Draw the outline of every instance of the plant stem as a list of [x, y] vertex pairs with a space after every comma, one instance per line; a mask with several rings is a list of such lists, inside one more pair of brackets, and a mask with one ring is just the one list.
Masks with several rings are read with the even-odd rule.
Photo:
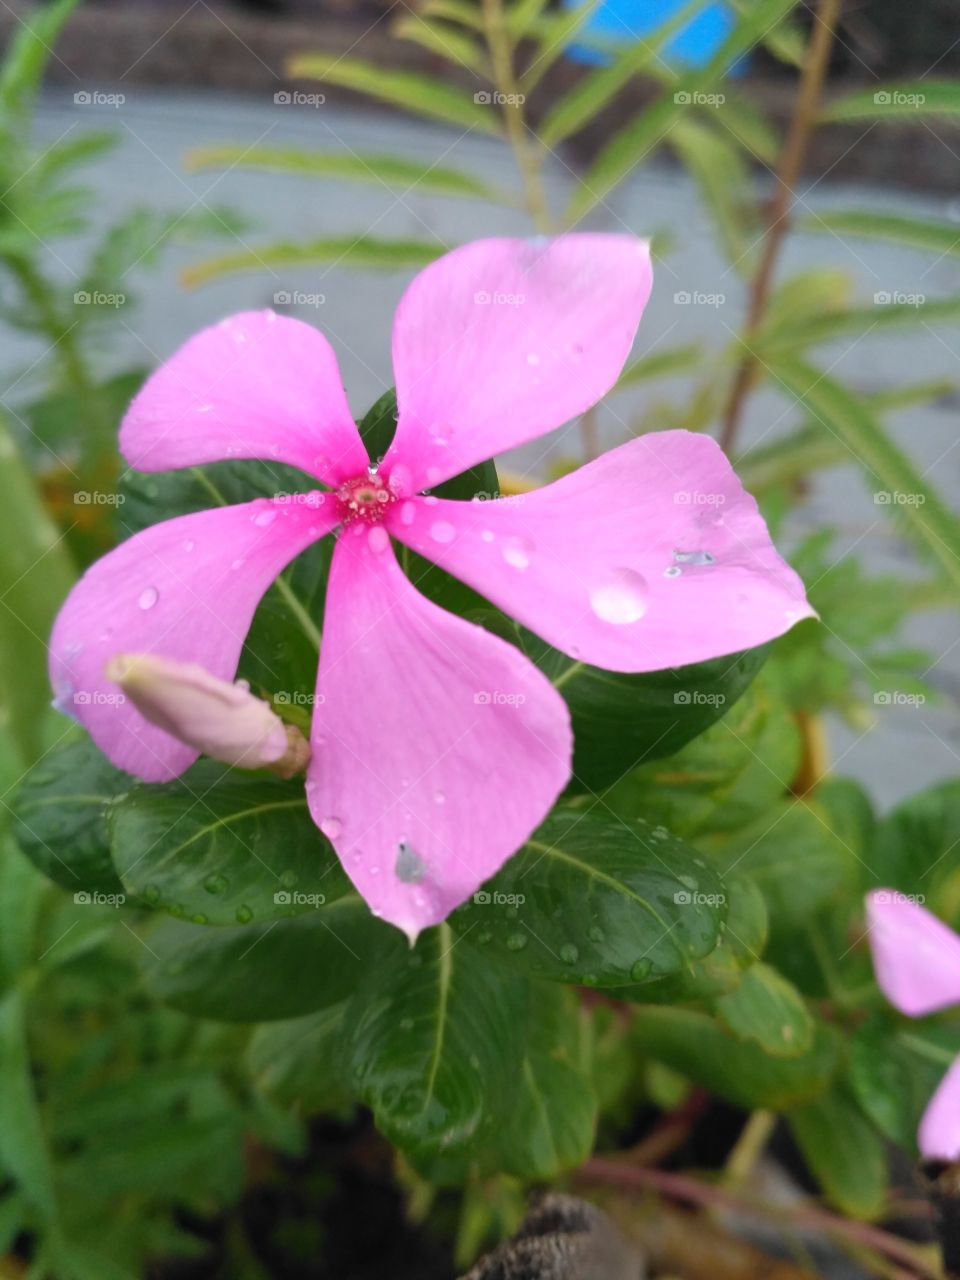
[[789, 230], [795, 187], [801, 175], [814, 129], [842, 0], [820, 0], [804, 62], [799, 93], [777, 172], [777, 188], [769, 209], [768, 224], [757, 269], [752, 282], [748, 315], [743, 342], [746, 349], [736, 373], [719, 439], [724, 451], [731, 453], [735, 444], [744, 408], [752, 386], [757, 361], [750, 342], [764, 319], [774, 276], [783, 242]]
[[765, 1110], [757, 1110], [750, 1115], [725, 1163], [725, 1179], [729, 1187], [736, 1188], [744, 1185], [763, 1153], [774, 1131], [777, 1121], [776, 1113]]
[[514, 66], [514, 45], [504, 21], [503, 0], [481, 0], [485, 34], [489, 50], [495, 86], [504, 99], [502, 113], [508, 136], [523, 183], [525, 206], [538, 231], [549, 235], [554, 228], [542, 181], [539, 157], [529, 138], [523, 110], [523, 96], [520, 92]]
[[582, 1182], [610, 1185], [637, 1192], [650, 1192], [706, 1208], [716, 1207], [778, 1219], [796, 1226], [813, 1228], [833, 1237], [842, 1238], [872, 1249], [907, 1266], [913, 1273], [939, 1280], [940, 1270], [925, 1258], [917, 1247], [869, 1223], [846, 1219], [816, 1206], [804, 1205], [792, 1210], [756, 1202], [747, 1197], [678, 1173], [643, 1167], [597, 1156], [581, 1165], [576, 1176]]

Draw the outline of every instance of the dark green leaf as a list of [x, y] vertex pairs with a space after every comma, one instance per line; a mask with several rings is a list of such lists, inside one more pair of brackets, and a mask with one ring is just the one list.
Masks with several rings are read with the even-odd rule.
[[812, 1042], [814, 1023], [801, 996], [794, 986], [768, 965], [759, 963], [749, 968], [734, 991], [720, 997], [716, 1004], [716, 1010], [721, 1023], [740, 1040], [755, 1041], [767, 1054], [790, 1057], [808, 1052]]
[[790, 1113], [788, 1117], [790, 1126], [807, 1163], [834, 1205], [843, 1212], [855, 1217], [874, 1217], [883, 1207], [888, 1184], [886, 1151], [882, 1139], [843, 1087], [835, 1087], [821, 1097]]
[[425, 266], [445, 252], [445, 246], [440, 242], [380, 240], [364, 236], [351, 236], [342, 238], [330, 238], [301, 242], [278, 242], [239, 250], [213, 257], [186, 269], [180, 275], [185, 287], [195, 287], [223, 277], [243, 272], [262, 271], [276, 274], [280, 269], [320, 266], [330, 267], [339, 266], [362, 269], [400, 269]]

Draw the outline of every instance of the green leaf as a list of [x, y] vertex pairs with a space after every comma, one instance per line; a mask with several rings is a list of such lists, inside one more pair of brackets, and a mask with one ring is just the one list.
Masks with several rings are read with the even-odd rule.
[[751, 207], [744, 199], [744, 192], [749, 189], [749, 174], [740, 150], [722, 135], [718, 127], [693, 119], [678, 119], [670, 132], [670, 143], [696, 181], [705, 207], [711, 215], [720, 247], [731, 265], [742, 273], [749, 271], [753, 248], [758, 242], [756, 221], [751, 215]]
[[814, 1022], [800, 994], [794, 986], [768, 965], [759, 962], [750, 967], [735, 990], [720, 997], [716, 1004], [716, 1012], [722, 1024], [738, 1039], [757, 1043], [765, 1052], [775, 1056], [791, 1057], [806, 1053], [811, 1047], [814, 1031]]
[[578, 1011], [576, 998], [572, 992], [531, 987], [521, 1046], [511, 1064], [513, 1085], [509, 1107], [498, 1121], [497, 1168], [526, 1180], [547, 1181], [580, 1164], [589, 1156], [593, 1143], [597, 1114], [597, 1097], [578, 1060]]
[[369, 969], [346, 1011], [347, 1046], [354, 1086], [362, 1100], [372, 1109], [379, 1129], [415, 1163], [425, 1163], [479, 1139], [480, 1126], [493, 1122], [487, 1099], [510, 1096], [510, 1048], [523, 1033], [526, 982], [488, 963], [479, 953], [457, 942], [446, 924], [424, 933], [413, 951], [407, 951], [399, 937], [383, 965]]
[[0, 69], [0, 107], [5, 112], [22, 112], [27, 109], [40, 87], [44, 71], [51, 57], [55, 56], [52, 48], [66, 22], [77, 5], [77, 0], [56, 0], [56, 2], [30, 11], [25, 19], [18, 17]]
[[46, 512], [29, 471], [19, 456], [5, 416], [0, 418], [0, 544], [0, 713], [6, 717], [10, 732], [25, 764], [37, 758], [42, 750], [41, 727], [51, 700], [45, 646], [53, 620], [73, 581], [74, 571], [61, 535]]
[[295, 56], [287, 62], [286, 72], [290, 78], [314, 80], [343, 87], [423, 116], [441, 120], [446, 123], [490, 134], [500, 134], [499, 114], [482, 105], [477, 104], [469, 90], [453, 86], [418, 73], [392, 69], [335, 54], [312, 53]]
[[790, 710], [777, 692], [775, 680], [763, 673], [725, 716], [670, 757], [644, 764], [613, 786], [604, 796], [605, 805], [625, 823], [640, 817], [662, 823], [682, 839], [718, 838], [766, 815], [787, 793], [801, 763], [802, 740]]
[[427, 18], [435, 18], [460, 24], [481, 32], [484, 26], [483, 17], [479, 7], [470, 0], [422, 0], [417, 11]]
[[672, 348], [659, 352], [655, 349], [626, 367], [613, 390], [619, 390], [646, 382], [660, 377], [689, 372], [702, 367], [704, 360], [703, 348], [698, 344], [689, 344], [684, 346]]
[[170, 784], [137, 786], [109, 808], [108, 820], [114, 863], [127, 891], [153, 906], [197, 923], [220, 925], [267, 921], [316, 910], [348, 890], [335, 853], [309, 815], [302, 779], [287, 781], [228, 771], [211, 761], [202, 761]]
[[740, 1041], [706, 1014], [679, 1009], [642, 1006], [635, 1009], [630, 1034], [640, 1051], [680, 1072], [703, 1087], [745, 1109], [769, 1108], [777, 1111], [815, 1099], [826, 1090], [838, 1067], [840, 1038], [836, 1031], [822, 1022], [816, 1022], [813, 1042], [808, 1052], [791, 1058], [768, 1055], [752, 1042]]
[[614, 673], [584, 664], [554, 650], [528, 633], [522, 633], [523, 647], [564, 696], [572, 715], [575, 742], [574, 776], [569, 787], [572, 793], [603, 789], [642, 762], [671, 755], [730, 710], [755, 677], [767, 656], [765, 647], [691, 666], [635, 675]]
[[318, 178], [330, 178], [398, 188], [405, 193], [415, 187], [420, 192], [483, 199], [503, 203], [507, 200], [503, 193], [468, 172], [439, 165], [428, 165], [388, 153], [320, 152], [291, 148], [251, 147], [237, 145], [197, 148], [188, 153], [185, 164], [190, 171], [220, 169], [276, 172]]
[[[90, 258], [80, 287], [91, 291], [124, 292], [127, 275], [136, 268], [154, 266], [169, 243], [189, 243], [199, 239], [215, 237], [236, 239], [248, 226], [247, 221], [228, 209], [206, 206], [200, 209], [174, 214], [165, 213], [149, 208], [136, 208], [108, 228]], [[97, 319], [102, 308], [93, 307], [83, 314], [87, 318]]]
[[349, 1102], [343, 1049], [346, 1031], [343, 1023], [344, 1005], [338, 1004], [301, 1018], [262, 1024], [254, 1033], [247, 1050], [246, 1062], [259, 1088], [286, 1105], [294, 1107], [302, 1114], [331, 1111]]
[[249, 271], [271, 271], [308, 266], [343, 266], [359, 269], [401, 269], [425, 266], [445, 252], [445, 245], [414, 241], [391, 241], [360, 236], [322, 239], [304, 242], [278, 242], [253, 248], [246, 248], [212, 258], [184, 269], [180, 278], [185, 287], [195, 287], [226, 276]]
[[790, 1113], [787, 1118], [794, 1136], [808, 1165], [835, 1206], [850, 1216], [868, 1218], [876, 1216], [884, 1205], [888, 1185], [886, 1152], [883, 1141], [844, 1089], [836, 1087], [821, 1097]]
[[26, 775], [13, 803], [14, 820], [12, 832], [22, 851], [41, 872], [70, 892], [117, 894], [123, 889], [111, 860], [105, 810], [112, 800], [136, 784], [130, 776], [115, 768], [87, 736], [67, 741], [52, 750]]
[[887, 435], [868, 407], [848, 389], [828, 375], [800, 361], [782, 357], [771, 366], [774, 377], [825, 429], [843, 442], [890, 504], [890, 495], [902, 495], [903, 500], [889, 507], [901, 515], [905, 526], [916, 542], [939, 566], [947, 580], [960, 588], [960, 522], [910, 460]]
[[13, 987], [0, 1001], [0, 1167], [9, 1172], [28, 1198], [47, 1220], [55, 1219], [57, 1210], [50, 1156], [32, 1080], [32, 1072], [27, 1038], [23, 997], [19, 989]]
[[866, 859], [869, 865], [869, 887], [887, 887], [908, 894], [924, 893], [928, 908], [955, 926], [960, 924], [960, 867], [955, 856], [960, 834], [960, 781], [953, 779], [919, 792], [897, 805], [879, 824]]
[[905, 1151], [915, 1153], [917, 1149], [917, 1132], [922, 1116], [943, 1076], [960, 1054], [960, 1029], [927, 1021], [905, 1026], [886, 1011], [858, 1027], [849, 1041], [849, 1081], [860, 1106], [880, 1131]]
[[554, 63], [565, 54], [567, 47], [589, 20], [600, 4], [600, 0], [585, 0], [569, 10], [544, 14], [545, 0], [530, 0], [526, 3], [522, 0], [514, 6], [512, 15], [508, 15], [508, 27], [514, 37], [524, 36], [536, 42], [536, 48], [520, 78], [520, 86], [528, 96], [540, 82]]
[[395, 37], [409, 40], [418, 44], [449, 62], [467, 69], [482, 79], [489, 80], [492, 74], [485, 51], [470, 34], [439, 22], [431, 22], [418, 13], [411, 13], [398, 19], [391, 28], [391, 34]]
[[872, 307], [850, 308], [801, 317], [781, 326], [771, 336], [759, 335], [755, 348], [765, 355], [784, 349], [796, 349], [852, 336], [870, 336], [873, 332], [960, 322], [960, 296], [942, 299], [927, 299], [919, 293], [913, 302], [891, 302], [892, 295], [879, 294], [877, 303]]
[[367, 970], [377, 970], [382, 977], [382, 957], [399, 937], [396, 931], [374, 918], [363, 900], [351, 892], [313, 912], [295, 918], [249, 925], [241, 929], [217, 929], [168, 920], [145, 935], [146, 963], [145, 982], [152, 994], [163, 1002], [195, 1016], [230, 1022], [274, 1021], [298, 1017], [344, 1001]]
[[725, 895], [719, 877], [691, 850], [663, 829], [638, 821], [627, 826], [599, 814], [558, 811], [545, 822], [489, 883], [451, 917], [451, 924], [461, 937], [484, 953], [535, 977], [607, 988], [654, 979], [677, 972], [715, 949], [725, 911]]
[[846, 235], [887, 240], [934, 253], [940, 256], [960, 253], [960, 227], [955, 223], [921, 219], [895, 214], [874, 213], [857, 210], [827, 211], [801, 221], [798, 225], [803, 231], [830, 234], [841, 237]]
[[923, 80], [881, 85], [871, 90], [856, 92], [829, 103], [820, 113], [820, 119], [826, 121], [853, 121], [898, 122], [932, 116], [950, 119], [960, 116], [960, 86], [953, 80]]

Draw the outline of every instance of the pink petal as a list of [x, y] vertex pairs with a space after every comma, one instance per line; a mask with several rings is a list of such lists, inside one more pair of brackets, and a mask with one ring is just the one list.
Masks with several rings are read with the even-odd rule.
[[900, 1011], [912, 1017], [920, 1017], [960, 1002], [960, 936], [926, 909], [895, 890], [883, 889], [871, 892], [867, 898], [867, 926], [877, 982], [887, 999]]
[[337, 524], [337, 510], [262, 499], [248, 504], [224, 507], [171, 519], [140, 532], [91, 566], [72, 590], [56, 620], [50, 642], [50, 675], [59, 706], [84, 724], [99, 747], [119, 767], [148, 781], [167, 780], [182, 773], [199, 753], [146, 720], [105, 674], [106, 663], [118, 653], [151, 653], [182, 662], [197, 662], [215, 677], [232, 680], [253, 614], [267, 587], [294, 556]]
[[918, 1134], [918, 1146], [924, 1158], [932, 1160], [960, 1161], [960, 1057], [948, 1070], [927, 1107], [922, 1119]]
[[553, 240], [488, 239], [463, 246], [430, 265], [416, 277], [401, 300], [394, 322], [393, 359], [399, 407], [398, 431], [383, 464], [401, 490], [408, 493], [435, 484], [483, 460], [565, 424], [596, 403], [615, 384], [630, 350], [653, 281], [648, 244], [629, 235], [569, 234]]
[[339, 537], [329, 583], [307, 791], [313, 818], [332, 841], [350, 877], [373, 910], [414, 938], [422, 927], [439, 922], [501, 866], [543, 819], [570, 776], [572, 741], [567, 707], [549, 682], [512, 645], [428, 602], [403, 575], [383, 531], [358, 524]]
[[514, 498], [468, 503], [426, 498], [411, 498], [391, 509], [391, 533], [470, 585], [563, 652], [593, 665], [633, 673], [682, 666], [755, 646], [785, 632], [800, 618], [815, 616], [798, 577], [777, 554], [753, 498], [745, 492], [718, 445], [712, 439], [680, 430], [637, 438], [545, 488]]
[[230, 458], [255, 458], [290, 463], [332, 484], [364, 471], [369, 462], [345, 398], [335, 355], [327, 340], [311, 325], [267, 311], [238, 313], [195, 335], [150, 377], [130, 406], [120, 429], [120, 449], [131, 466], [146, 471], [172, 469]]

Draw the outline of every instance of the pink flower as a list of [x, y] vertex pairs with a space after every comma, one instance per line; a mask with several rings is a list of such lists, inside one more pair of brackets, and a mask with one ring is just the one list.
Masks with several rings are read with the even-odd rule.
[[172, 519], [137, 534], [89, 569], [57, 619], [51, 643], [53, 684], [61, 693], [88, 692], [78, 715], [113, 763], [147, 780], [172, 779], [194, 762], [197, 751], [113, 700], [104, 665], [119, 650], [199, 663], [217, 678], [232, 680], [255, 607], [269, 584], [298, 553], [328, 532], [338, 531], [328, 586], [307, 787], [310, 810], [371, 908], [410, 934], [443, 918], [497, 870], [545, 816], [571, 775], [571, 732], [566, 704], [547, 678], [509, 643], [425, 600], [399, 568], [392, 538], [437, 562], [569, 656], [620, 672], [648, 671], [692, 663], [758, 645], [812, 614], [799, 580], [777, 555], [758, 511], [712, 439], [680, 431], [643, 436], [518, 502], [456, 502], [421, 494], [466, 468], [573, 420], [613, 387], [628, 355], [652, 283], [648, 247], [627, 235], [577, 234], [550, 241], [492, 239], [467, 245], [438, 260], [413, 280], [396, 311], [392, 353], [400, 414], [394, 442], [373, 471], [345, 398], [331, 347], [313, 327], [269, 312], [239, 314], [194, 337], [145, 384], [123, 421], [119, 443], [129, 464], [147, 471], [197, 465], [229, 457], [273, 459], [297, 466], [330, 488], [298, 504], [265, 499]]
[[[911, 1017], [921, 1017], [960, 1003], [960, 936], [932, 914], [903, 894], [883, 888], [867, 895], [867, 922], [877, 982], [887, 999], [899, 1010]], [[918, 1135], [919, 1149], [927, 1159], [960, 1160], [960, 1057], [947, 1072], [923, 1115]]]

